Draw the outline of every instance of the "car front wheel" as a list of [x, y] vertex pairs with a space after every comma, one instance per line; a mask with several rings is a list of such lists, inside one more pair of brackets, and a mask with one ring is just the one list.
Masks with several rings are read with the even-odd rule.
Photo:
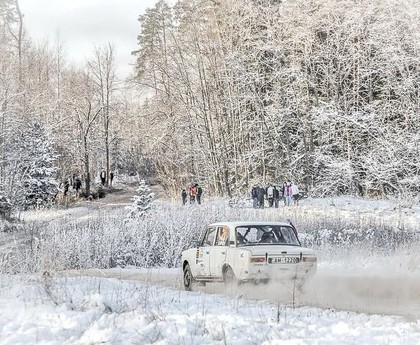
[[184, 266], [183, 277], [183, 281], [184, 289], [187, 291], [191, 291], [194, 283], [194, 279], [190, 268], [189, 264], [186, 264], [185, 268]]

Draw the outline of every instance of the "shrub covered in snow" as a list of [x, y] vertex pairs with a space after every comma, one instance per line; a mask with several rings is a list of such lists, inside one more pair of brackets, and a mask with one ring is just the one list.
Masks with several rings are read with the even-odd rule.
[[22, 239], [27, 245], [17, 246], [12, 250], [16, 253], [1, 265], [0, 272], [32, 271], [90, 268], [106, 268], [118, 266], [122, 267], [130, 265], [138, 267], [180, 267], [180, 253], [185, 249], [193, 246], [195, 241], [199, 240], [207, 224], [224, 220], [263, 220], [282, 221], [291, 218], [297, 226], [302, 244], [316, 249], [321, 260], [325, 257], [341, 259], [349, 256], [349, 251], [366, 254], [358, 256], [367, 258], [374, 254], [392, 253], [402, 248], [409, 249], [413, 243], [420, 243], [419, 232], [400, 229], [396, 230], [391, 224], [385, 224], [380, 220], [358, 217], [343, 218], [339, 216], [330, 216], [306, 213], [307, 209], [293, 208], [272, 209], [234, 208], [228, 206], [228, 201], [210, 201], [202, 205], [188, 205], [184, 206], [167, 203], [158, 203], [140, 218], [133, 218], [129, 222], [125, 221], [126, 210], [121, 208], [105, 213], [101, 210], [92, 210], [87, 220], [67, 218], [42, 224], [29, 223]]
[[133, 204], [127, 208], [129, 212], [128, 211], [127, 218], [139, 218], [144, 216], [152, 207], [153, 200], [154, 196], [154, 192], [151, 192], [150, 187], [147, 185], [145, 180], [141, 180], [139, 186], [136, 191], [138, 194], [133, 197]]

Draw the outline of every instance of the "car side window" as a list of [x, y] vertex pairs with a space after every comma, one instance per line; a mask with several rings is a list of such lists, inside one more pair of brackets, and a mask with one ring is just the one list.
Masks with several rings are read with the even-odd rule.
[[291, 227], [281, 227], [279, 230], [280, 233], [285, 243], [296, 245], [299, 245], [299, 242], [297, 238], [295, 233]]
[[216, 243], [216, 245], [221, 246], [227, 246], [229, 242], [229, 231], [228, 227], [224, 226], [220, 227], [219, 228], [218, 235]]
[[203, 239], [201, 246], [212, 246], [214, 243], [216, 232], [216, 228], [208, 228]]

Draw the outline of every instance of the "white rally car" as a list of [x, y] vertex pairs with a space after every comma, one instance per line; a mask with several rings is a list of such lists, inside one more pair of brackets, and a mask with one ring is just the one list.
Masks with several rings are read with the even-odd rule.
[[222, 222], [211, 224], [207, 227], [201, 240], [197, 247], [182, 251], [183, 285], [186, 290], [191, 290], [195, 281], [203, 284], [207, 282], [220, 281], [227, 283], [244, 283], [248, 282], [259, 283], [266, 283], [270, 280], [296, 279], [300, 286], [309, 277], [315, 273], [317, 265], [317, 258], [314, 251], [301, 246], [295, 227], [291, 223], [275, 222]]

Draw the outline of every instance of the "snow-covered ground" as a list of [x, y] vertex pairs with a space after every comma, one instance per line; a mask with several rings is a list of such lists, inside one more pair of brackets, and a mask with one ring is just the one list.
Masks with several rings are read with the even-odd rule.
[[[420, 344], [420, 249], [417, 242], [403, 252], [370, 252], [349, 248], [347, 257], [345, 248], [322, 255], [315, 279], [308, 284], [302, 293], [287, 285], [242, 286], [234, 291], [225, 291], [223, 284], [209, 284], [192, 292], [185, 292], [181, 289], [179, 268], [154, 270], [124, 269], [65, 271], [27, 276], [0, 276], [0, 344]], [[403, 208], [394, 200], [369, 200], [347, 197], [330, 199], [305, 199], [299, 207], [264, 210], [264, 212], [278, 212], [279, 219], [292, 218], [297, 225], [305, 217], [316, 219], [317, 215], [339, 219], [344, 222], [357, 220], [357, 224], [386, 224], [391, 228], [419, 231], [420, 207]], [[60, 210], [28, 213], [24, 215], [25, 220], [50, 222], [59, 219], [84, 219], [95, 216], [96, 212], [106, 212], [104, 207], [117, 207], [113, 199], [112, 203], [85, 203], [77, 207]]]
[[[41, 277], [2, 277], [0, 285], [0, 344], [7, 344], [215, 344], [393, 344], [418, 345], [420, 337], [420, 320], [409, 320], [400, 316], [375, 315], [303, 306], [277, 302], [266, 299], [256, 300], [243, 297], [240, 293], [210, 294], [201, 291], [185, 292], [176, 288], [136, 281], [113, 278], [87, 277]], [[338, 287], [331, 286], [332, 291]]]

